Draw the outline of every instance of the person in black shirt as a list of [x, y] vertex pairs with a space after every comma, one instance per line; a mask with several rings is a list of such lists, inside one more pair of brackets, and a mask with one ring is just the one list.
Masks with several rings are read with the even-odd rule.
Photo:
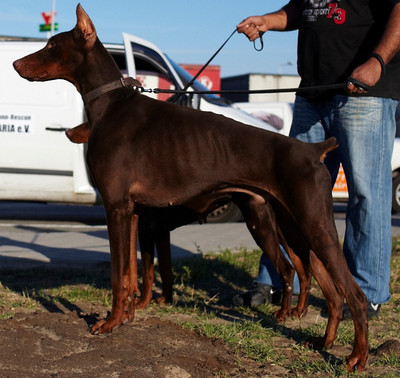
[[[298, 71], [301, 78], [300, 87], [319, 86], [344, 83], [343, 89], [300, 92], [296, 95], [293, 118], [290, 136], [309, 142], [318, 142], [332, 136], [337, 138], [340, 147], [329, 155], [325, 160], [334, 184], [341, 162], [345, 172], [349, 193], [346, 217], [346, 232], [343, 248], [350, 269], [355, 279], [367, 297], [369, 317], [379, 315], [380, 305], [391, 299], [389, 289], [391, 245], [391, 191], [392, 183], [391, 162], [395, 133], [395, 112], [400, 94], [400, 0], [292, 0], [279, 11], [261, 16], [248, 17], [237, 26], [238, 33], [244, 33], [251, 42], [259, 38], [260, 32], [298, 30]], [[249, 292], [234, 296], [235, 304], [244, 304], [243, 298], [250, 298], [250, 304], [254, 305], [273, 300], [272, 293], [280, 292], [281, 284], [271, 264], [262, 256], [259, 276]], [[349, 310], [345, 307], [344, 318], [351, 318]]]

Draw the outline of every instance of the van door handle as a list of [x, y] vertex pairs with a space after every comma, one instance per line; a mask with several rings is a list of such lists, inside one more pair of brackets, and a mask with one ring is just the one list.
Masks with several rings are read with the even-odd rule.
[[45, 130], [48, 131], [63, 132], [67, 131], [68, 129], [69, 131], [69, 128], [61, 127], [46, 127]]

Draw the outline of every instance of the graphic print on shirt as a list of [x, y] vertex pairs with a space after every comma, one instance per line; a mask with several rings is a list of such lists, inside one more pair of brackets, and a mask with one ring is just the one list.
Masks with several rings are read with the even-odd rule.
[[313, 22], [317, 21], [319, 17], [324, 17], [338, 25], [345, 23], [346, 19], [346, 10], [340, 7], [341, 3], [341, 0], [334, 1], [330, 0], [306, 0], [304, 6], [303, 15], [307, 22]]

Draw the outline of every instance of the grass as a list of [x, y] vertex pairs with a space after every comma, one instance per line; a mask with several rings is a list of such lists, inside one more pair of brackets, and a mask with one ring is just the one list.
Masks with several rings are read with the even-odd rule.
[[[348, 376], [342, 359], [327, 352], [315, 352], [304, 347], [302, 342], [310, 336], [323, 335], [327, 321], [318, 315], [324, 303], [319, 288], [313, 283], [310, 299], [310, 312], [304, 319], [289, 320], [284, 324], [276, 324], [273, 314], [277, 307], [269, 305], [260, 306], [256, 308], [233, 308], [231, 298], [238, 292], [246, 290], [257, 273], [260, 254], [259, 250], [249, 251], [244, 248], [238, 252], [226, 250], [174, 261], [175, 286], [174, 303], [162, 307], [152, 304], [149, 310], [161, 316], [173, 316], [180, 326], [210, 338], [222, 340], [231, 346], [239, 358], [251, 358], [262, 366], [277, 365], [287, 370], [289, 375], [304, 376]], [[109, 264], [100, 264], [92, 269], [58, 269], [0, 270], [0, 319], [10, 318], [17, 312], [38, 310], [43, 307], [48, 308], [59, 303], [72, 305], [82, 301], [111, 308], [111, 297]], [[400, 340], [399, 332], [400, 308], [400, 239], [393, 239], [391, 301], [382, 307], [380, 318], [370, 321], [370, 349], [374, 350], [387, 340]], [[370, 358], [367, 372], [369, 376], [379, 376], [394, 377], [400, 374], [400, 351]], [[335, 345], [343, 349], [343, 357], [350, 352], [353, 339], [353, 322], [341, 322]], [[160, 292], [160, 278], [156, 276], [155, 290]]]

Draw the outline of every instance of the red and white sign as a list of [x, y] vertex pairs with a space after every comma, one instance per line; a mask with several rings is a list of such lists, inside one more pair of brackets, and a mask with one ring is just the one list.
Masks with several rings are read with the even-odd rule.
[[[210, 90], [214, 90], [216, 91], [220, 90], [221, 86], [220, 73], [220, 66], [216, 65], [208, 65], [204, 70], [197, 79], [201, 83]], [[198, 72], [203, 66], [198, 64], [179, 64], [183, 68], [193, 76], [195, 76]]]

